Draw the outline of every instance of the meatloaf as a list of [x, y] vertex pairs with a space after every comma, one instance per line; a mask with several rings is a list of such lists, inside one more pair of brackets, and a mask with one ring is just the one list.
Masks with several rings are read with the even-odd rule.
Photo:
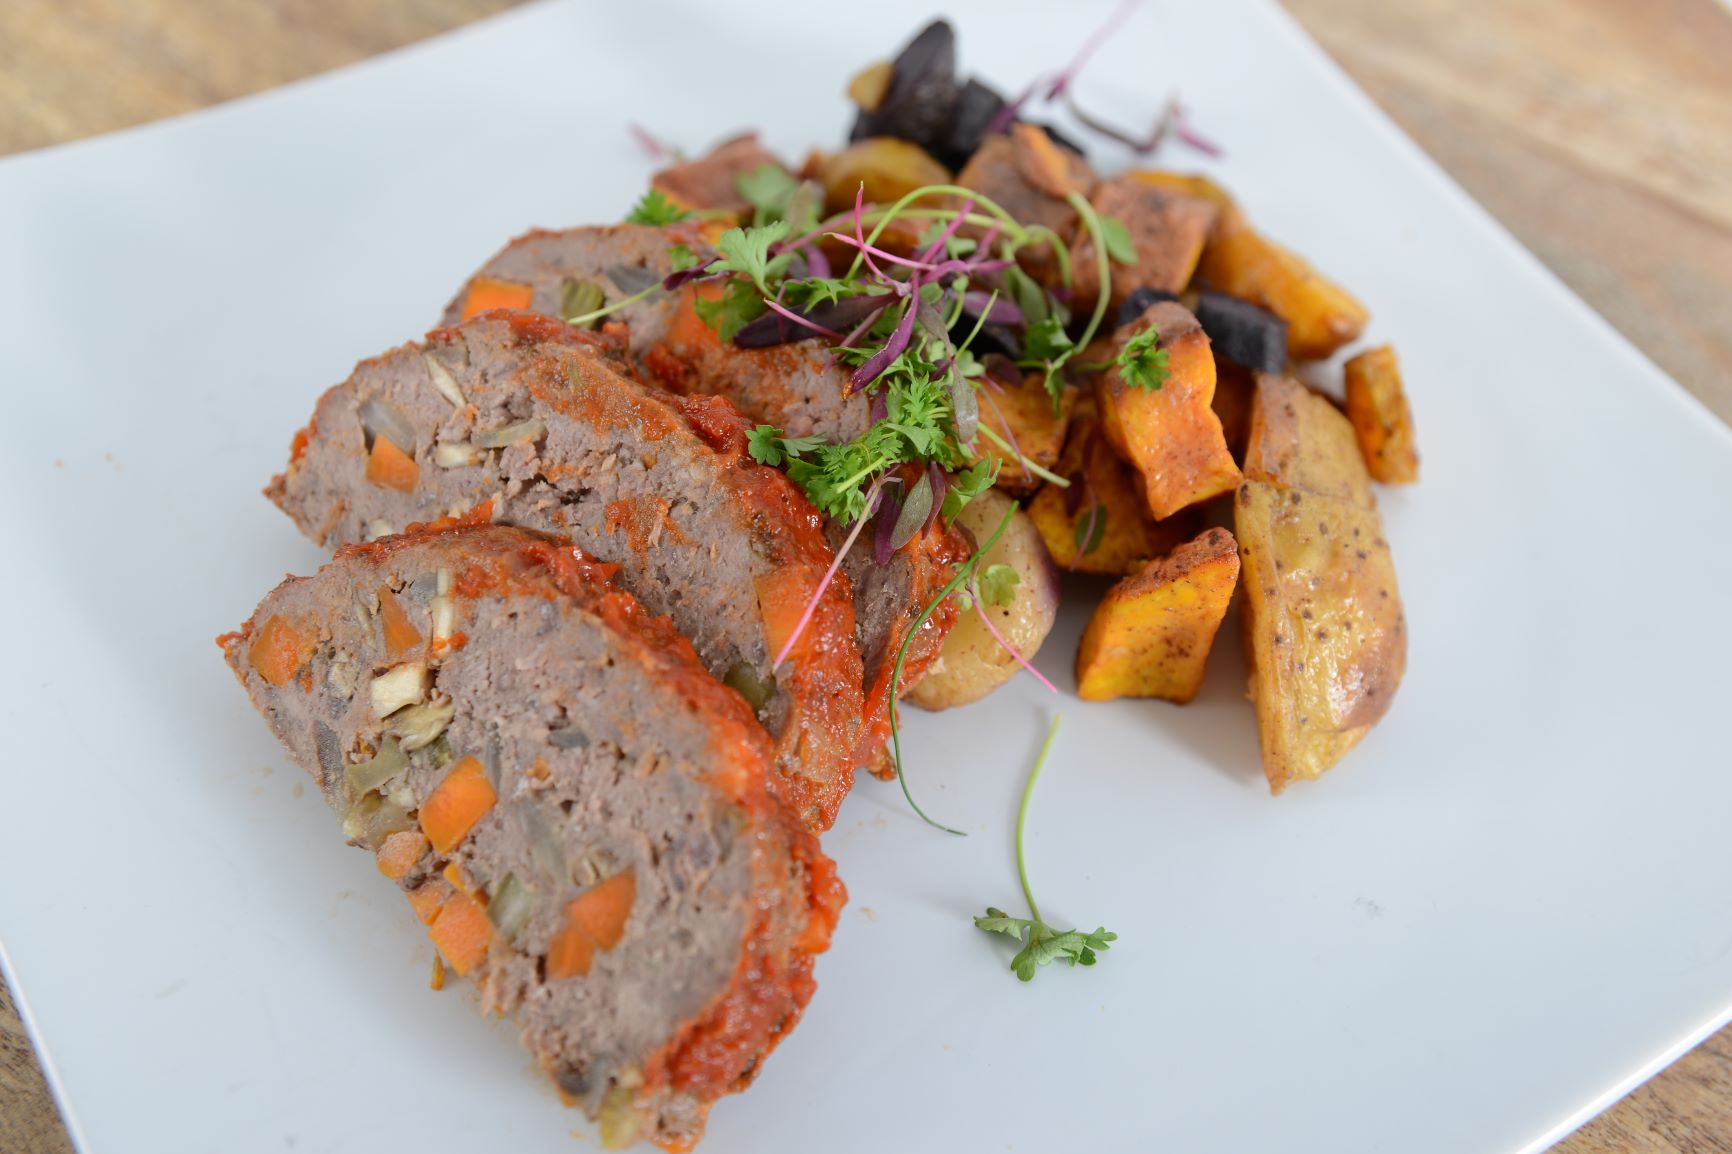
[[[673, 294], [656, 294], [624, 310], [632, 356], [645, 379], [681, 394], [720, 394], [751, 421], [775, 424], [791, 436], [818, 435], [835, 442], [851, 439], [871, 425], [868, 398], [848, 391], [846, 373], [834, 365], [824, 344], [808, 340], [765, 349], [748, 349], [722, 342], [691, 307], [698, 287], [690, 286]], [[880, 567], [867, 549], [849, 551], [842, 569], [853, 585], [867, 708], [854, 763], [885, 772], [889, 689], [896, 654], [922, 609], [940, 592], [966, 549], [955, 535], [936, 531], [921, 535]], [[665, 229], [628, 225], [530, 233], [511, 243], [475, 274], [446, 311], [446, 323], [456, 322], [475, 285], [505, 281], [522, 286], [537, 311], [555, 311], [564, 283], [587, 280], [611, 283], [620, 264], [664, 276], [673, 271], [668, 250], [683, 243], [702, 259], [711, 251], [686, 223]], [[937, 654], [954, 614], [952, 606], [941, 606], [909, 643], [901, 687], [914, 685]], [[847, 527], [831, 526], [831, 543], [839, 545]], [[609, 288], [608, 301], [623, 299], [626, 293]]]
[[771, 748], [742, 699], [715, 683], [683, 636], [608, 581], [609, 570], [565, 543], [517, 528], [470, 526], [408, 534], [344, 549], [314, 577], [285, 580], [238, 632], [219, 639], [230, 665], [275, 732], [339, 814], [352, 843], [372, 850], [419, 914], [447, 967], [475, 982], [486, 1011], [518, 1018], [524, 1043], [568, 1099], [598, 1120], [608, 1146], [646, 1138], [679, 1150], [697, 1140], [712, 1101], [747, 1084], [813, 993], [812, 957], [825, 948], [845, 894], [813, 837], [768, 789]]
[[[756, 463], [745, 450], [745, 424], [722, 399], [676, 397], [644, 388], [625, 376], [610, 338], [530, 313], [489, 313], [369, 361], [323, 397], [286, 470], [267, 492], [315, 542], [348, 545], [452, 514], [560, 533], [593, 557], [621, 566], [619, 584], [690, 637], [708, 668], [749, 700], [774, 736], [786, 799], [816, 829], [828, 828], [851, 783], [864, 697], [850, 586], [847, 577], [822, 585], [833, 560], [819, 516], [784, 474]], [[816, 595], [815, 609], [784, 664], [772, 666]]]

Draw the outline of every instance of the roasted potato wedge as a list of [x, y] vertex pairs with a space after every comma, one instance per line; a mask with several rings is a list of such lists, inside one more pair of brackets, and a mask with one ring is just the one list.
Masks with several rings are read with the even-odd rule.
[[1118, 458], [1104, 438], [1093, 397], [1086, 394], [1079, 399], [1069, 427], [1065, 448], [1055, 471], [1072, 482], [1070, 488], [1044, 484], [1027, 508], [1054, 562], [1065, 571], [1118, 576], [1134, 573], [1152, 558], [1163, 555], [1195, 531], [1195, 524], [1186, 515], [1158, 525], [1145, 510], [1137, 475]]
[[1265, 770], [1272, 792], [1279, 793], [1293, 780], [1317, 778], [1352, 748], [1388, 709], [1406, 668], [1406, 627], [1390, 552], [1349, 423], [1327, 400], [1282, 377], [1261, 376], [1255, 394], [1245, 480], [1235, 496], [1235, 526], [1242, 565], [1246, 646], [1251, 666], [1250, 689], [1258, 721]]
[[1236, 487], [1241, 475], [1227, 447], [1220, 421], [1211, 407], [1215, 389], [1215, 363], [1208, 340], [1193, 315], [1176, 303], [1160, 302], [1151, 306], [1138, 321], [1119, 330], [1119, 347], [1152, 327], [1158, 331], [1168, 373], [1162, 387], [1146, 391], [1129, 384], [1116, 367], [1104, 373], [1096, 386], [1104, 430], [1114, 449], [1140, 473], [1147, 509], [1157, 520]]
[[[1044, 373], [1035, 371], [1006, 384], [993, 375], [983, 382], [978, 393], [980, 424], [1010, 444], [1023, 459], [1050, 471], [1059, 463], [1066, 432], [1077, 398], [1077, 390], [1067, 385], [1060, 394], [1057, 411], [1044, 385]], [[996, 487], [1019, 498], [1032, 495], [1044, 482], [1019, 459], [983, 433], [976, 441], [977, 458], [988, 457], [1001, 463]]]
[[950, 183], [950, 172], [918, 145], [893, 137], [872, 137], [853, 143], [841, 151], [826, 157], [821, 166], [819, 179], [824, 188], [826, 210], [832, 213], [851, 211], [854, 207], [857, 193], [863, 184], [865, 202], [887, 207], [905, 194], [925, 185]]
[[1084, 632], [1076, 658], [1077, 695], [1086, 700], [1108, 700], [1124, 696], [1161, 698], [1179, 703], [1189, 702], [1200, 688], [1212, 642], [1227, 611], [1239, 574], [1240, 562], [1232, 533], [1215, 527], [1115, 585], [1096, 608]]
[[1258, 232], [1241, 209], [1225, 191], [1206, 178], [1151, 170], [1139, 170], [1126, 175], [1129, 179], [1214, 200], [1219, 211], [1199, 266], [1201, 277], [1217, 290], [1264, 307], [1288, 323], [1288, 350], [1296, 360], [1327, 358], [1361, 334], [1370, 314], [1356, 298], [1318, 272], [1304, 258]]
[[1412, 415], [1403, 387], [1397, 359], [1392, 346], [1385, 345], [1354, 356], [1344, 364], [1346, 413], [1355, 431], [1364, 461], [1373, 479], [1384, 484], [1410, 484], [1418, 481], [1418, 463]]
[[1366, 508], [1375, 507], [1370, 480], [1353, 428], [1328, 399], [1313, 392], [1292, 378], [1270, 374], [1256, 374], [1248, 440], [1244, 460], [1245, 478], [1338, 498]]
[[[1109, 308], [1115, 313], [1133, 291], [1141, 287], [1177, 294], [1189, 285], [1218, 212], [1213, 202], [1202, 197], [1120, 176], [1098, 183], [1088, 199], [1099, 214], [1123, 224], [1136, 252], [1135, 264], [1112, 263]], [[1095, 306], [1099, 293], [1099, 261], [1091, 233], [1079, 221], [1072, 240], [1071, 259], [1076, 312], [1084, 315]]]
[[705, 156], [673, 165], [654, 174], [650, 184], [680, 207], [690, 210], [716, 210], [728, 212], [742, 218], [750, 217], [751, 207], [739, 191], [738, 180], [764, 165], [783, 167], [782, 162], [760, 145], [755, 134], [751, 133], [722, 142]]
[[[986, 576], [994, 566], [1006, 565], [1015, 573], [1015, 582], [1009, 586], [1009, 605], [986, 601], [958, 616], [934, 661], [903, 699], [924, 709], [940, 710], [977, 701], [1012, 678], [1021, 666], [982, 620], [989, 615], [994, 629], [1026, 658], [1032, 660], [1055, 622], [1060, 592], [1058, 577], [1039, 534], [1026, 514], [1018, 510], [1000, 540], [984, 555], [977, 572]], [[957, 521], [984, 542], [1016, 504], [1009, 496], [990, 490], [969, 501]]]

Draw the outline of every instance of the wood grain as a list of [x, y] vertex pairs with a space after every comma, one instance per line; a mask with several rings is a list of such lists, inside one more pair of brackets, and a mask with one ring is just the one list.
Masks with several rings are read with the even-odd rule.
[[[1304, 25], [1409, 134], [1573, 289], [1723, 419], [1732, 419], [1732, 16], [1711, 0], [1286, 0]], [[72, 0], [7, 0], [0, 8], [0, 154], [57, 144], [247, 95], [383, 52], [510, 7], [509, 0]], [[1555, 1149], [1554, 1154], [1732, 1154], [1732, 1033], [1729, 1027]], [[0, 1154], [59, 1154], [70, 1150], [5, 988], [0, 983]]]

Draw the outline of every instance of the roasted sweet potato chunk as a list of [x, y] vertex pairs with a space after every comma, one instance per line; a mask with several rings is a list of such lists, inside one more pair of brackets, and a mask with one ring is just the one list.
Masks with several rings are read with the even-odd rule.
[[981, 425], [1016, 449], [1015, 455], [983, 433], [975, 443], [978, 456], [995, 459], [1001, 464], [996, 487], [1016, 497], [1031, 496], [1042, 484], [1041, 478], [1024, 465], [1023, 460], [1050, 471], [1059, 463], [1066, 432], [1077, 398], [1077, 389], [1067, 386], [1060, 394], [1057, 411], [1044, 385], [1044, 373], [1038, 371], [1023, 375], [991, 374], [979, 391], [979, 417]]
[[[1050, 150], [1033, 143], [1034, 138], [1025, 132], [1019, 145], [1009, 134], [988, 134], [958, 175], [955, 183], [991, 198], [1025, 226], [1044, 226], [1062, 239], [1071, 236], [1078, 215], [1061, 193], [1053, 194], [1053, 174], [1046, 170], [1054, 153], [1063, 163], [1062, 186], [1088, 193], [1096, 178], [1082, 157], [1059, 144], [1049, 142]], [[1018, 251], [1018, 261], [1030, 275], [1044, 283], [1056, 283], [1060, 266], [1051, 244], [1041, 243], [1026, 245]], [[964, 225], [960, 234], [977, 240], [986, 230]]]
[[1412, 417], [1393, 346], [1385, 345], [1354, 356], [1344, 365], [1346, 412], [1355, 432], [1364, 461], [1373, 479], [1386, 484], [1410, 484], [1418, 481], [1418, 458]]
[[1225, 615], [1238, 579], [1240, 563], [1232, 533], [1215, 527], [1115, 585], [1095, 609], [1082, 637], [1076, 660], [1078, 695], [1087, 700], [1107, 700], [1124, 696], [1161, 698], [1180, 703], [1191, 701], [1200, 687], [1212, 642]]
[[1178, 303], [1160, 302], [1151, 306], [1137, 322], [1120, 330], [1120, 345], [1153, 327], [1159, 334], [1158, 348], [1165, 353], [1167, 374], [1161, 387], [1145, 390], [1128, 383], [1116, 367], [1102, 375], [1097, 387], [1104, 431], [1113, 448], [1140, 473], [1147, 508], [1157, 520], [1234, 488], [1241, 474], [1228, 450], [1220, 421], [1211, 407], [1215, 389], [1215, 363], [1208, 340], [1195, 318]]
[[[1203, 197], [1121, 176], [1099, 183], [1089, 198], [1097, 213], [1123, 224], [1137, 256], [1134, 264], [1112, 263], [1109, 308], [1115, 312], [1135, 289], [1146, 288], [1178, 294], [1190, 283], [1218, 211], [1214, 203]], [[1072, 241], [1071, 260], [1077, 312], [1085, 313], [1094, 307], [1099, 293], [1099, 259], [1090, 232], [1079, 223]]]
[[1065, 571], [1120, 576], [1136, 572], [1144, 563], [1169, 551], [1195, 529], [1188, 516], [1157, 525], [1145, 509], [1137, 475], [1119, 459], [1105, 439], [1092, 395], [1080, 397], [1069, 426], [1065, 449], [1054, 471], [1071, 481], [1070, 488], [1044, 484], [1027, 508], [1056, 564]]
[[1199, 264], [1200, 275], [1214, 288], [1266, 308], [1288, 322], [1288, 350], [1295, 359], [1324, 359], [1361, 335], [1370, 313], [1356, 298], [1318, 272], [1304, 258], [1255, 230], [1244, 212], [1226, 192], [1205, 177], [1141, 169], [1126, 178], [1211, 199], [1219, 212]]
[[1292, 780], [1317, 778], [1351, 749], [1386, 712], [1406, 668], [1406, 627], [1389, 548], [1349, 423], [1327, 400], [1282, 377], [1261, 376], [1255, 394], [1245, 480], [1235, 496], [1235, 524], [1242, 564], [1246, 645], [1251, 665], [1250, 687], [1258, 721], [1265, 770], [1272, 792], [1280, 793]]

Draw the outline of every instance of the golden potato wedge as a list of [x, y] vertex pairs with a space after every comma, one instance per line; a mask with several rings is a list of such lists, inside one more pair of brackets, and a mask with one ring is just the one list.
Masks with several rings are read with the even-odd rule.
[[[1189, 285], [1218, 211], [1212, 201], [1192, 194], [1123, 177], [1101, 181], [1088, 199], [1099, 214], [1123, 224], [1137, 253], [1134, 265], [1111, 264], [1109, 309], [1116, 311], [1133, 290], [1144, 287], [1177, 294]], [[1085, 316], [1096, 304], [1099, 292], [1099, 258], [1090, 232], [1079, 221], [1070, 247], [1076, 312]]]
[[865, 202], [886, 207], [907, 193], [925, 185], [950, 183], [950, 171], [917, 145], [894, 137], [871, 137], [854, 143], [824, 159], [819, 177], [825, 191], [825, 207], [831, 213], [850, 211], [854, 208], [857, 193], [863, 184]]
[[1365, 508], [1375, 508], [1370, 478], [1352, 426], [1327, 398], [1313, 392], [1289, 377], [1257, 373], [1248, 441], [1244, 457], [1244, 477], [1343, 500]]
[[[1051, 471], [1059, 462], [1069, 422], [1076, 403], [1078, 389], [1067, 385], [1060, 394], [1057, 412], [1045, 387], [1043, 371], [1018, 376], [1014, 383], [1001, 382], [998, 375], [987, 377], [978, 392], [980, 424], [1010, 444], [1022, 459]], [[1001, 463], [996, 488], [1020, 498], [1032, 495], [1044, 482], [1014, 455], [983, 433], [977, 438], [975, 460], [985, 456]]]
[[1258, 374], [1245, 465], [1246, 480], [1235, 496], [1235, 528], [1241, 554], [1246, 643], [1266, 776], [1277, 794], [1292, 780], [1318, 777], [1356, 744], [1389, 707], [1405, 670], [1406, 628], [1394, 570], [1366, 470], [1349, 421], [1327, 400], [1289, 378]]
[[755, 134], [749, 133], [720, 143], [705, 156], [675, 164], [654, 174], [651, 185], [680, 207], [690, 210], [715, 210], [728, 212], [742, 218], [749, 218], [752, 209], [738, 189], [738, 179], [765, 165], [783, 167], [782, 162], [761, 146]]
[[[936, 657], [903, 699], [926, 710], [940, 710], [977, 701], [1012, 678], [1022, 666], [1000, 641], [1001, 637], [1031, 662], [1055, 623], [1060, 595], [1059, 577], [1040, 537], [1025, 512], [1012, 513], [1010, 523], [994, 547], [985, 553], [978, 572], [985, 576], [996, 566], [1008, 566], [1017, 576], [1008, 593], [1008, 604], [990, 600], [959, 614]], [[992, 534], [1016, 504], [1009, 495], [988, 491], [970, 500], [957, 519], [982, 542]]]
[[1076, 658], [1077, 693], [1084, 700], [1108, 700], [1124, 696], [1161, 698], [1179, 703], [1191, 701], [1201, 684], [1211, 645], [1230, 603], [1241, 567], [1233, 535], [1224, 529], [1213, 528], [1115, 585], [1097, 606], [1083, 634]]
[[1203, 177], [1142, 169], [1128, 174], [1129, 179], [1214, 200], [1219, 211], [1199, 265], [1200, 276], [1216, 289], [1266, 308], [1287, 322], [1289, 355], [1301, 360], [1326, 358], [1359, 336], [1369, 317], [1368, 309], [1348, 292], [1323, 276], [1302, 257], [1255, 230], [1242, 209], [1219, 186]]
[[1096, 385], [1104, 432], [1115, 450], [1140, 473], [1147, 509], [1159, 521], [1184, 508], [1235, 488], [1241, 475], [1226, 445], [1221, 422], [1211, 407], [1215, 389], [1215, 363], [1208, 339], [1193, 315], [1175, 302], [1160, 302], [1150, 307], [1137, 322], [1120, 330], [1120, 345], [1153, 327], [1159, 334], [1159, 348], [1165, 352], [1168, 376], [1160, 388], [1146, 391], [1129, 384], [1116, 366], [1103, 374]]
[[1392, 346], [1386, 345], [1353, 356], [1344, 365], [1346, 412], [1356, 434], [1364, 461], [1373, 479], [1386, 484], [1410, 484], [1418, 481], [1418, 461], [1412, 415], [1403, 387], [1397, 359]]
[[1072, 481], [1070, 489], [1044, 484], [1026, 508], [1056, 564], [1066, 571], [1118, 576], [1134, 573], [1152, 558], [1163, 555], [1195, 531], [1194, 522], [1186, 515], [1157, 525], [1145, 509], [1136, 474], [1118, 458], [1104, 438], [1092, 396], [1080, 396], [1070, 423], [1066, 446], [1054, 471]]

